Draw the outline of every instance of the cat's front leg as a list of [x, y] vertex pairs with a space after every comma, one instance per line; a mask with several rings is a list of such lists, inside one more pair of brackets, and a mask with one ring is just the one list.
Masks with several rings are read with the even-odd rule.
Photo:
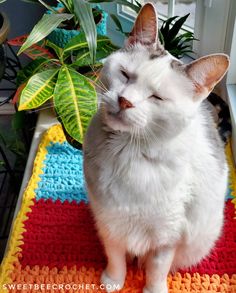
[[119, 243], [117, 243], [106, 240], [104, 243], [105, 251], [107, 256], [108, 262], [106, 269], [103, 272], [101, 278], [101, 283], [104, 284], [107, 292], [111, 292], [121, 290], [124, 285], [126, 274], [126, 251], [124, 247], [121, 247]]
[[171, 247], [163, 247], [158, 250], [159, 251], [154, 252], [150, 252], [147, 258], [146, 265], [146, 285], [143, 291], [143, 293], [168, 293], [167, 281], [167, 277], [175, 254], [175, 249]]

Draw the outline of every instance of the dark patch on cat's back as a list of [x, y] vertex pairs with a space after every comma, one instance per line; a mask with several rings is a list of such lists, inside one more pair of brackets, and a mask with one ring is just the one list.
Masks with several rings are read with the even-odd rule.
[[203, 115], [205, 116], [207, 136], [211, 144], [212, 148], [212, 153], [219, 163], [219, 165], [221, 168], [225, 165], [226, 161], [224, 153], [224, 144], [218, 132], [217, 127], [217, 126], [214, 122], [214, 120], [212, 112], [209, 106], [209, 102], [207, 100], [202, 103], [201, 109], [202, 108]]

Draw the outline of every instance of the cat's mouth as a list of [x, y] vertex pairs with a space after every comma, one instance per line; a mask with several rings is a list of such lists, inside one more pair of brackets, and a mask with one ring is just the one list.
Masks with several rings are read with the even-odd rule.
[[131, 124], [127, 119], [126, 114], [125, 116], [124, 111], [121, 110], [117, 112], [107, 111], [105, 117], [106, 124], [110, 127], [115, 130], [125, 131], [129, 131], [131, 126]]

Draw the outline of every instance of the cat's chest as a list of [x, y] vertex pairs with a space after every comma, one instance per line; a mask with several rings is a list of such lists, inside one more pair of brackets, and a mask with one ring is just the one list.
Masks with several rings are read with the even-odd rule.
[[186, 172], [186, 169], [179, 159], [171, 160], [171, 157], [163, 157], [166, 155], [155, 153], [152, 156], [143, 149], [133, 149], [128, 146], [123, 148], [118, 152], [115, 153], [108, 150], [112, 150], [111, 148], [107, 149], [104, 148], [100, 169], [99, 180], [104, 192], [108, 193], [117, 200], [122, 202], [123, 198], [142, 202], [146, 202], [146, 195], [148, 194], [150, 200], [154, 202], [161, 197], [158, 195], [168, 194], [169, 197], [177, 191], [175, 190], [181, 190], [185, 184], [183, 179]]

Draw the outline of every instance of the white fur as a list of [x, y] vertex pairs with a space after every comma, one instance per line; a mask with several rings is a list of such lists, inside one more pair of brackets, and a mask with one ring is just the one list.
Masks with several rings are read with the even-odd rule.
[[[224, 159], [223, 146], [216, 149], [214, 143], [209, 138], [209, 131], [217, 138], [216, 129], [207, 121], [212, 120], [211, 116], [194, 96], [194, 85], [185, 73], [171, 68], [171, 62], [175, 59], [169, 54], [150, 60], [148, 49], [138, 44], [131, 52], [117, 52], [110, 56], [104, 66], [102, 81], [107, 88], [101, 94], [101, 105], [88, 130], [84, 147], [85, 158], [84, 167], [91, 205], [99, 234], [104, 245], [108, 260], [108, 265], [101, 282], [123, 285], [126, 272], [125, 263], [125, 254], [130, 253], [134, 255], [146, 257], [147, 282], [143, 293], [167, 293], [166, 277], [169, 271], [191, 266], [197, 263], [209, 253], [220, 234], [223, 221], [224, 198], [227, 185], [227, 166]], [[123, 96], [132, 103], [135, 107], [119, 111], [118, 96]], [[128, 74], [135, 77], [133, 81], [127, 81], [119, 69], [127, 70]], [[150, 97], [154, 94], [160, 96], [163, 101]], [[223, 158], [220, 163], [218, 156]]]

